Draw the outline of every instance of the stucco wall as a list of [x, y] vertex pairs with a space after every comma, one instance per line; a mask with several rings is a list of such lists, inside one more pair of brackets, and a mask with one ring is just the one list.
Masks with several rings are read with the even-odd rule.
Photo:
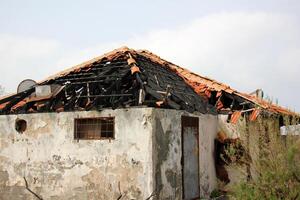
[[217, 122], [218, 124], [217, 116], [197, 114], [192, 115], [183, 111], [173, 110], [155, 109], [153, 113], [153, 128], [154, 132], [153, 145], [154, 174], [155, 186], [158, 198], [161, 199], [182, 199], [182, 173], [181, 158], [182, 154], [181, 127], [181, 116], [191, 116], [199, 118], [199, 164], [200, 170], [199, 174], [200, 184], [200, 195], [203, 197], [208, 197], [211, 191], [216, 188], [216, 179], [214, 159], [214, 142], [217, 132]]
[[[26, 190], [24, 178], [28, 181], [29, 188], [39, 195], [44, 199], [117, 199], [121, 194], [123, 199], [145, 199], [155, 193], [154, 199], [182, 199], [182, 174], [181, 157], [182, 153], [181, 128], [181, 115], [199, 117], [199, 163], [200, 170], [199, 175], [201, 196], [206, 197], [216, 186], [216, 179], [214, 161], [214, 141], [217, 131], [217, 117], [212, 115], [190, 114], [183, 111], [147, 108], [130, 108], [124, 109], [82, 112], [45, 113], [33, 114], [0, 116], [0, 199], [35, 199], [35, 197]], [[111, 117], [115, 117], [115, 140], [74, 140], [74, 118], [95, 117]], [[22, 135], [15, 130], [15, 122], [17, 118], [27, 120], [27, 129]]]
[[236, 183], [247, 180], [247, 176], [249, 175], [253, 178], [256, 178], [257, 174], [256, 170], [258, 165], [258, 161], [260, 157], [263, 150], [274, 141], [279, 137], [280, 133], [279, 122], [278, 118], [271, 116], [260, 116], [254, 121], [247, 121], [245, 117], [241, 117], [237, 123], [237, 124], [228, 123], [226, 122], [228, 115], [219, 115], [219, 131], [223, 132], [230, 138], [240, 138], [243, 146], [251, 158], [252, 159], [248, 161], [248, 165], [242, 164], [233, 163], [229, 165], [225, 166], [229, 176], [230, 182], [227, 186], [229, 188]]
[[214, 141], [216, 137], [217, 133], [218, 124], [218, 120], [217, 116], [211, 115], [202, 115], [199, 117], [199, 121], [200, 125], [199, 128], [200, 158], [200, 192], [202, 196], [207, 197], [208, 197], [211, 192], [217, 187], [217, 182], [215, 166], [214, 145]]
[[[52, 113], [0, 116], [0, 199], [36, 199], [25, 188], [24, 176], [27, 180], [30, 188], [44, 199], [116, 199], [122, 194], [123, 199], [145, 199], [153, 192], [152, 183], [152, 125], [148, 121], [152, 113], [152, 108], [131, 108], [129, 109], [106, 110], [99, 112], [74, 112]], [[74, 140], [74, 118], [85, 117], [108, 117], [115, 116], [115, 140]], [[15, 131], [15, 121], [18, 117], [27, 121], [27, 130], [22, 134]]]

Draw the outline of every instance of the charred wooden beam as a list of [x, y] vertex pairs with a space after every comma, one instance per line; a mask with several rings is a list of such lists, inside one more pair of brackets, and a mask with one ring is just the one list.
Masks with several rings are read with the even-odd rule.
[[4, 113], [8, 113], [9, 111], [13, 106], [27, 97], [36, 89], [34, 88], [30, 88], [32, 89], [29, 89], [23, 92], [18, 94], [18, 96], [13, 99], [3, 108], [1, 112]]
[[133, 96], [133, 94], [109, 94], [105, 95], [90, 95], [76, 96], [78, 98], [84, 98], [99, 97], [113, 97], [128, 96]]

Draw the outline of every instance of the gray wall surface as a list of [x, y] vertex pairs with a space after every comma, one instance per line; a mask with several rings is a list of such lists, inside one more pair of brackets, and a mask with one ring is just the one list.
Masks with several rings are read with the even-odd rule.
[[[132, 108], [126, 109], [83, 112], [44, 113], [34, 114], [0, 116], [0, 199], [37, 199], [25, 189], [25, 182], [23, 177], [27, 178], [29, 188], [45, 199], [117, 199], [121, 194], [123, 199], [146, 199], [152, 193], [152, 158], [151, 154], [152, 148], [152, 125], [148, 123], [148, 119], [151, 115], [153, 109], [145, 108]], [[115, 140], [74, 140], [74, 118], [85, 117], [108, 117], [115, 116]], [[18, 118], [27, 120], [27, 130], [22, 134], [15, 131], [15, 120]]]
[[[214, 142], [217, 132], [217, 116], [197, 114], [192, 115], [183, 111], [164, 109], [142, 108], [130, 108], [113, 110], [107, 109], [99, 112], [93, 111], [27, 114], [23, 115], [0, 115], [0, 199], [36, 199], [25, 187], [24, 176], [28, 182], [29, 188], [44, 199], [101, 199], [106, 200], [117, 199], [122, 195], [121, 199], [145, 199], [154, 194], [153, 199], [182, 199], [182, 173], [181, 158], [182, 154], [181, 127], [181, 115], [199, 117], [199, 167], [200, 192], [202, 197], [207, 197], [212, 190], [216, 188], [216, 178], [214, 160]], [[109, 140], [74, 140], [74, 118], [83, 118], [85, 117], [115, 117], [115, 139]], [[21, 134], [15, 130], [15, 119], [23, 119], [27, 121], [27, 130]]]
[[191, 114], [183, 111], [160, 109], [155, 109], [153, 113], [153, 121], [154, 119], [153, 128], [154, 132], [153, 147], [153, 157], [154, 167], [153, 171], [155, 175], [154, 179], [155, 181], [155, 186], [159, 199], [182, 199], [182, 173], [181, 158], [182, 154], [181, 127], [181, 116], [191, 116], [199, 118], [199, 162], [200, 170], [199, 174], [200, 184], [200, 193], [201, 197], [208, 197], [212, 190], [214, 190], [217, 186], [214, 158], [214, 139], [216, 139], [218, 122], [217, 116], [211, 115], [195, 114], [191, 115]]

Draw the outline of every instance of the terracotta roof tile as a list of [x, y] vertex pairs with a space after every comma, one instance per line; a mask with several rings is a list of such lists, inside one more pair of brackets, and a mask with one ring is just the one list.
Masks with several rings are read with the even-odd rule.
[[[298, 114], [276, 105], [270, 103], [247, 94], [239, 92], [233, 89], [229, 86], [204, 76], [199, 75], [165, 60], [154, 54], [146, 50], [134, 50], [127, 47], [123, 47], [118, 49], [117, 49], [103, 55], [90, 60], [65, 70], [47, 78], [39, 83], [39, 84], [48, 82], [49, 81], [69, 74], [73, 72], [85, 71], [89, 71], [93, 63], [103, 61], [103, 59], [110, 60], [117, 58], [125, 53], [129, 53], [134, 56], [135, 55], [140, 55], [145, 57], [163, 66], [172, 70], [181, 77], [193, 88], [196, 93], [210, 95], [211, 91], [221, 92], [225, 92], [229, 94], [233, 94], [238, 96], [246, 100], [251, 102], [256, 105], [272, 112], [290, 115], [298, 115]], [[5, 106], [1, 104], [0, 108]], [[20, 104], [25, 102], [21, 101]]]
[[230, 94], [234, 94], [242, 98], [251, 102], [256, 105], [261, 107], [269, 111], [276, 113], [284, 114], [289, 115], [298, 115], [299, 117], [299, 114], [288, 110], [277, 105], [275, 105], [264, 100], [259, 99], [255, 97], [244, 93], [238, 92], [238, 91], [231, 88], [227, 85], [214, 80], [207, 77], [202, 76], [189, 71], [189, 70], [185, 69], [162, 59], [158, 56], [148, 51], [144, 50], [139, 50], [141, 51], [137, 51], [137, 52], [142, 54], [143, 55], [152, 59], [152, 60], [169, 67], [170, 68], [176, 71], [180, 76], [184, 78], [189, 85], [194, 88], [195, 92], [199, 93], [200, 92], [205, 92], [205, 90], [216, 91], [218, 92], [223, 91]]

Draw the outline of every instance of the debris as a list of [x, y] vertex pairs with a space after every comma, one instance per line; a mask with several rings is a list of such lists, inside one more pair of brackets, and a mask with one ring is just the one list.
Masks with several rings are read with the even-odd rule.
[[[269, 112], [284, 115], [300, 116], [298, 114], [267, 102], [254, 96], [238, 92], [226, 85], [209, 78], [198, 75], [162, 59], [150, 52], [144, 50], [136, 51], [127, 47], [123, 47], [52, 76], [29, 89], [13, 95], [0, 99], [0, 114], [12, 114], [38, 112], [54, 112], [84, 110], [100, 110], [104, 108], [118, 108], [145, 105], [143, 106], [177, 109], [185, 110], [189, 112], [197, 111], [203, 113], [211, 113], [230, 114], [234, 111], [244, 111], [259, 108], [261, 112], [255, 111], [251, 119], [255, 120], [260, 113], [265, 112]], [[38, 89], [48, 87], [47, 91], [42, 93], [50, 95], [39, 95]], [[239, 117], [237, 112], [233, 122]], [[51, 95], [49, 94], [49, 85], [51, 88]], [[61, 88], [54, 91], [53, 92], [52, 88]], [[159, 91], [167, 92], [161, 94]], [[156, 103], [161, 101], [165, 103]]]
[[250, 115], [249, 120], [251, 121], [255, 121], [257, 118], [259, 114], [260, 110], [258, 109], [254, 109]]
[[[9, 114], [39, 112], [56, 112], [82, 110], [100, 110], [104, 108], [119, 108], [143, 105], [151, 107], [171, 108], [176, 109], [186, 110], [190, 112], [198, 111], [202, 113], [207, 113], [209, 109], [207, 108], [208, 104], [205, 99], [198, 95], [184, 80], [173, 71], [153, 61], [147, 57], [136, 53], [137, 52], [121, 51], [101, 58], [101, 59], [72, 70], [37, 84], [34, 88], [15, 95], [7, 99], [0, 101], [0, 114]], [[51, 88], [57, 88], [52, 91]], [[163, 102], [158, 104], [155, 102]]]
[[237, 111], [233, 112], [233, 114], [231, 115], [231, 119], [230, 122], [234, 124], [236, 124], [242, 113], [241, 111]]

